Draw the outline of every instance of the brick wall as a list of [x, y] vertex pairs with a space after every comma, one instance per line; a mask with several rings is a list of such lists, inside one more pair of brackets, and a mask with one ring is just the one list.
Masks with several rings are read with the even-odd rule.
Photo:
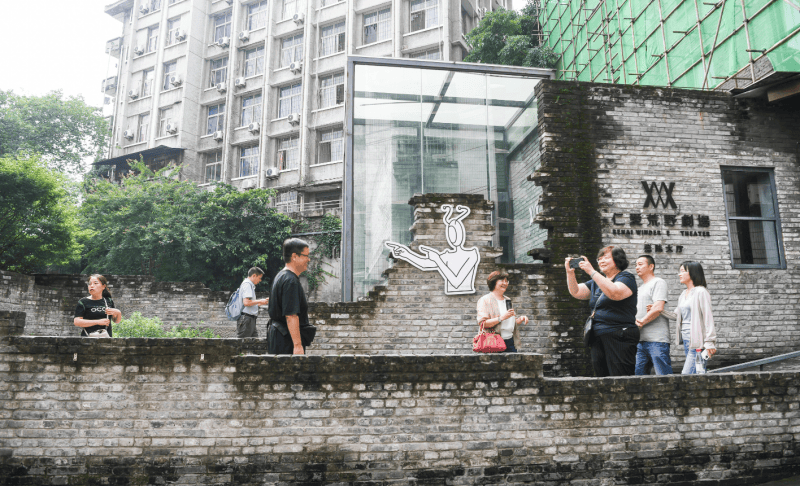
[[309, 356], [301, 358], [246, 355], [261, 350], [245, 347], [242, 340], [98, 340], [46, 337], [0, 337], [0, 476], [5, 484], [463, 484], [750, 484], [800, 474], [797, 434], [800, 378], [797, 373], [768, 373], [603, 379], [549, 379], [542, 376], [542, 356], [526, 354], [485, 356]]

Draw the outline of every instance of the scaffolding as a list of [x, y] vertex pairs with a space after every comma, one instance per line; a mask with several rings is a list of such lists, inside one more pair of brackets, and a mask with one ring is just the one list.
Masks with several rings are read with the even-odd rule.
[[544, 33], [544, 42], [561, 55], [557, 79], [698, 89], [734, 89], [751, 85], [773, 73], [800, 73], [800, 0], [722, 0], [715, 2], [699, 0], [541, 0], [540, 19]]

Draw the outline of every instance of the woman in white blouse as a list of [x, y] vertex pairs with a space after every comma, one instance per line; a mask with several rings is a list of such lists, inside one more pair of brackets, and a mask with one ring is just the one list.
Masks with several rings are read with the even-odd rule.
[[[704, 349], [708, 351], [708, 355], [713, 356], [716, 352], [716, 334], [711, 305], [711, 298], [706, 285], [703, 269], [700, 263], [692, 261], [688, 261], [681, 264], [679, 271], [679, 281], [686, 286], [686, 290], [680, 295], [675, 311], [677, 322], [677, 344], [683, 344], [686, 356], [687, 357], [681, 374], [694, 374], [698, 372], [695, 365], [698, 353], [702, 353]], [[702, 373], [705, 369], [705, 361], [701, 357], [703, 368]]]
[[510, 299], [504, 295], [509, 285], [508, 274], [502, 271], [494, 271], [487, 278], [487, 282], [490, 292], [479, 299], [477, 306], [477, 318], [479, 325], [483, 324], [485, 329], [495, 328], [495, 332], [499, 332], [506, 345], [506, 352], [517, 352], [517, 347], [521, 346], [518, 324], [527, 324], [528, 320], [527, 316], [517, 316]]

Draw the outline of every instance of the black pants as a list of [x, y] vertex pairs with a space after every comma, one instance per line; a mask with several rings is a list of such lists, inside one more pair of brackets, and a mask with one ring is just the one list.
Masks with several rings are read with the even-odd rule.
[[258, 336], [256, 324], [257, 317], [243, 312], [237, 320], [236, 330], [237, 338], [257, 338]]
[[640, 334], [637, 325], [632, 326], [596, 337], [591, 347], [591, 358], [595, 376], [599, 377], [614, 376], [631, 376], [635, 374], [636, 355]]
[[275, 355], [293, 355], [294, 345], [291, 335], [283, 336], [279, 330], [273, 325], [269, 325], [267, 332], [268, 342], [268, 354]]

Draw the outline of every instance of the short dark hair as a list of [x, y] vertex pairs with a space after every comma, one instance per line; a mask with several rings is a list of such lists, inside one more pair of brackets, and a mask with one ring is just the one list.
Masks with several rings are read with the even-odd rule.
[[265, 272], [260, 268], [256, 266], [253, 267], [248, 270], [248, 277], [250, 277], [254, 275], [264, 275]]
[[285, 263], [290, 263], [292, 254], [298, 254], [302, 253], [305, 248], [309, 248], [309, 244], [305, 241], [301, 239], [297, 238], [291, 238], [284, 241], [283, 246], [283, 258]]
[[647, 260], [648, 264], [653, 266], [654, 270], [656, 266], [655, 261], [653, 257], [649, 255], [639, 255], [641, 256], [637, 257], [637, 261], [640, 258], [644, 258]]
[[689, 274], [690, 278], [695, 286], [707, 287], [707, 285], [702, 266], [699, 262], [693, 261], [686, 261], [680, 264]]
[[598, 259], [603, 256], [608, 252], [611, 251], [612, 260], [614, 261], [615, 265], [619, 271], [624, 271], [629, 265], [629, 263], [624, 250], [620, 247], [610, 245], [601, 249], [598, 253], [597, 257]]
[[510, 276], [502, 270], [498, 270], [491, 272], [487, 278], [487, 284], [490, 291], [493, 291], [496, 285], [497, 281], [506, 279]]

